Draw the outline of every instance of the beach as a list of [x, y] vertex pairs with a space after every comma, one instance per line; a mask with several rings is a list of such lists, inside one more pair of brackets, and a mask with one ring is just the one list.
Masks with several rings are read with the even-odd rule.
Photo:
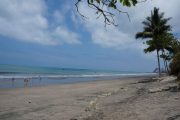
[[171, 0], [170, 2], [163, 0], [74, 0], [76, 1], [64, 0], [0, 0], [0, 120], [180, 120], [180, 28], [179, 15], [180, 0]]
[[44, 86], [32, 87], [5, 89], [0, 89], [0, 120], [176, 120], [180, 119], [180, 92], [175, 89], [177, 84], [174, 81], [174, 77], [164, 77], [161, 79], [155, 79], [154, 76], [143, 76], [139, 77], [138, 76], [134, 77], [129, 77], [121, 79], [100, 81], [80, 82], [82, 83], [66, 84], [52, 85]]

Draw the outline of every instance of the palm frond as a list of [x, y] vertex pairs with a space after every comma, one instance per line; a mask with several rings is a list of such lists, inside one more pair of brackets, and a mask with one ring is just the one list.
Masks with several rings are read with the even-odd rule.
[[144, 39], [147, 38], [151, 38], [152, 37], [152, 33], [150, 32], [138, 32], [136, 35], [136, 39], [140, 38]]

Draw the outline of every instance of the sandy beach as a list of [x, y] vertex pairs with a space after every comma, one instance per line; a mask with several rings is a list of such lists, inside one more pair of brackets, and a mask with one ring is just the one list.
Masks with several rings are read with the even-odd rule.
[[158, 80], [148, 76], [143, 77], [123, 78], [123, 80], [96, 81], [72, 84], [60, 85], [52, 85], [40, 87], [23, 88], [7, 89], [0, 89], [0, 120], [180, 120], [180, 92], [175, 89], [176, 85], [173, 77], [165, 77]]

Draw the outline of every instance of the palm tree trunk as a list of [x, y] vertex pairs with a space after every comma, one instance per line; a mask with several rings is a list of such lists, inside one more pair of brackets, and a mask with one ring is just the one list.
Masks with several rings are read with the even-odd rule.
[[165, 53], [163, 49], [162, 52], [163, 58], [164, 66], [166, 73], [168, 73], [167, 62], [165, 57]]
[[167, 69], [165, 59], [163, 57], [164, 67], [165, 71], [163, 71], [167, 73]]
[[169, 74], [169, 70], [167, 60], [165, 60], [167, 71], [168, 75]]
[[157, 51], [157, 54], [158, 66], [159, 78], [161, 74], [160, 68], [160, 64], [159, 55], [159, 50], [155, 50]]

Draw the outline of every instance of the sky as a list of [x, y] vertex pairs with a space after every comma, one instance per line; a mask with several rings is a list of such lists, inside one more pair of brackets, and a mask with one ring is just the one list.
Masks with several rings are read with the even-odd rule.
[[178, 13], [180, 4], [180, 0], [173, 0], [169, 1], [161, 0], [149, 0], [138, 4], [134, 7], [127, 7], [119, 6], [122, 11], [128, 12], [130, 18], [130, 22], [126, 14], [116, 14], [116, 21], [118, 25], [117, 27], [111, 26], [104, 27], [103, 17], [97, 19], [96, 11], [89, 8], [85, 2], [81, 3], [79, 6], [80, 13], [87, 17], [84, 20], [77, 12], [74, 4], [77, 0], [9, 0], [1, 0], [0, 3], [0, 64], [24, 65], [33, 66], [47, 66], [69, 68], [101, 69], [112, 70], [148, 72], [153, 71], [157, 66], [157, 61], [155, 53], [144, 54], [143, 49], [146, 47], [141, 40], [136, 40], [134, 35], [138, 32], [143, 30], [142, 22], [146, 17], [150, 15], [151, 11], [154, 7], [159, 7], [161, 12], [165, 12], [165, 17], [172, 17], [169, 23], [173, 26], [172, 31], [178, 38], [180, 35], [180, 23], [179, 25], [180, 14]]

